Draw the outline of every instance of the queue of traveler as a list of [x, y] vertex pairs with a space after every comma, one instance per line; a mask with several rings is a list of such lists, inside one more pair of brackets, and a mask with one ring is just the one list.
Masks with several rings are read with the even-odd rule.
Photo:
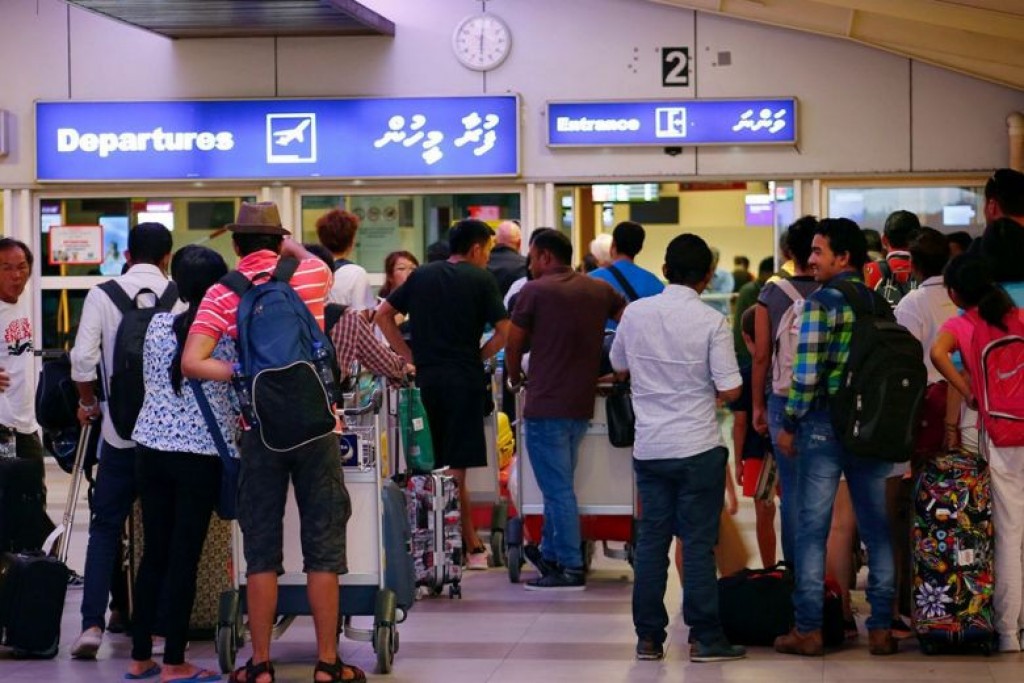
[[[81, 632], [71, 651], [74, 658], [95, 658], [103, 639], [118, 541], [136, 496], [141, 500], [145, 543], [134, 592], [132, 661], [125, 677], [210, 682], [221, 676], [185, 660], [189, 615], [203, 543], [227, 470], [221, 451], [241, 465], [236, 514], [244, 538], [252, 658], [230, 676], [237, 683], [273, 681], [270, 645], [282, 559], [282, 521], [289, 479], [299, 504], [304, 565], [317, 638], [316, 681], [364, 681], [363, 671], [342, 662], [337, 653], [338, 575], [347, 571], [345, 529], [352, 509], [342, 476], [332, 406], [303, 409], [302, 377], [284, 376], [296, 393], [285, 400], [241, 375], [252, 354], [250, 290], [269, 276], [302, 304], [295, 320], [334, 347], [343, 373], [354, 358], [395, 381], [415, 372], [433, 434], [436, 463], [456, 476], [462, 509], [469, 509], [466, 470], [486, 465], [483, 419], [484, 362], [505, 347], [508, 382], [527, 386], [524, 413], [526, 446], [547, 513], [539, 546], [528, 546], [526, 556], [539, 572], [525, 587], [537, 591], [584, 590], [586, 582], [573, 478], [604, 355], [619, 379], [630, 379], [636, 423], [634, 466], [640, 508], [633, 602], [638, 659], [661, 659], [669, 620], [663, 598], [673, 537], [682, 555], [683, 617], [690, 629], [692, 662], [720, 661], [745, 657], [744, 647], [728, 642], [719, 617], [715, 557], [723, 500], [733, 478], [719, 428], [719, 408], [730, 403], [734, 412], [735, 475], [750, 497], [765, 457], [773, 453], [780, 484], [783, 556], [793, 572], [795, 627], [774, 644], [781, 653], [821, 655], [823, 582], [827, 573], [842, 582], [847, 629], [856, 635], [848, 594], [859, 543], [868, 549], [868, 637], [871, 654], [892, 654], [912, 605], [909, 557], [910, 482], [920, 468], [852, 453], [828, 408], [843, 398], [841, 379], [855, 361], [857, 297], [895, 308], [895, 320], [919, 341], [929, 390], [943, 380], [950, 388], [941, 412], [942, 446], [984, 452], [991, 470], [996, 567], [994, 609], [999, 651], [1019, 651], [1024, 619], [1022, 553], [1024, 534], [1024, 438], [985, 404], [975, 345], [979, 328], [999, 340], [1019, 328], [1024, 297], [1024, 175], [1002, 168], [985, 185], [986, 233], [951, 261], [953, 241], [900, 210], [886, 220], [881, 259], [870, 259], [866, 233], [850, 220], [801, 218], [782, 237], [783, 268], [766, 259], [741, 292], [732, 330], [719, 298], [709, 305], [702, 292], [732, 292], [736, 276], [718, 266], [718, 252], [695, 234], [678, 235], [666, 248], [661, 279], [634, 263], [646, 239], [643, 226], [627, 221], [616, 226], [606, 250], [594, 244], [595, 269], [585, 275], [572, 269], [572, 244], [559, 230], [535, 228], [524, 259], [519, 224], [506, 220], [497, 230], [470, 218], [454, 224], [447, 243], [432, 244], [424, 266], [408, 251], [388, 256], [385, 287], [375, 301], [364, 269], [350, 261], [359, 219], [338, 209], [316, 221], [321, 255], [291, 239], [274, 204], [244, 204], [229, 229], [239, 262], [233, 272], [216, 252], [194, 244], [172, 253], [171, 233], [159, 223], [142, 223], [129, 232], [127, 272], [87, 295], [71, 360], [82, 425], [98, 423], [102, 434], [85, 569]], [[127, 429], [110, 392], [119, 329], [128, 318], [123, 300], [150, 312], [140, 357], [145, 397]], [[32, 256], [26, 245], [5, 239], [0, 242], [0, 311], [32, 339], [20, 301]], [[41, 464], [19, 423], [33, 408], [18, 398], [20, 364], [9, 362], [0, 376], [14, 413], [0, 421], [15, 428], [17, 458]], [[774, 503], [771, 495], [755, 503], [761, 563], [775, 564]], [[468, 568], [486, 569], [489, 551], [471, 524], [461, 527]], [[304, 434], [285, 449], [276, 448], [275, 415]], [[53, 528], [42, 513], [36, 536]]]

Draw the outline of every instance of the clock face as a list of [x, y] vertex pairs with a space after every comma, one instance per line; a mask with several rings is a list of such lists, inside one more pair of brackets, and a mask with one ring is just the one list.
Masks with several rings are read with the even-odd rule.
[[503, 62], [508, 55], [511, 45], [511, 33], [507, 25], [497, 16], [485, 13], [467, 17], [459, 23], [453, 36], [453, 47], [456, 58], [466, 67], [474, 70], [485, 71], [495, 68]]

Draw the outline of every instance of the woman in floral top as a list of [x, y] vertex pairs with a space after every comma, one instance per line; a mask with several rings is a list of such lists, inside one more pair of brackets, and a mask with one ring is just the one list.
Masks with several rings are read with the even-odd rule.
[[[219, 496], [221, 462], [214, 442], [193, 393], [181, 376], [181, 349], [198, 307], [207, 289], [228, 272], [224, 259], [210, 248], [189, 245], [176, 252], [171, 263], [171, 274], [188, 309], [180, 314], [163, 313], [155, 315], [147, 331], [144, 348], [144, 380], [147, 393], [132, 437], [138, 445], [138, 477], [144, 529], [144, 550], [135, 588], [132, 663], [126, 678], [153, 677], [161, 673], [161, 680], [216, 681], [221, 675], [184, 661], [188, 624], [195, 595], [197, 570], [211, 516]], [[232, 457], [238, 457], [234, 446], [238, 420], [229, 383], [207, 381], [202, 385]], [[166, 582], [166, 646], [162, 668], [152, 660], [152, 635], [158, 603]], [[234, 344], [225, 336], [217, 346], [213, 357], [231, 362], [236, 356]]]

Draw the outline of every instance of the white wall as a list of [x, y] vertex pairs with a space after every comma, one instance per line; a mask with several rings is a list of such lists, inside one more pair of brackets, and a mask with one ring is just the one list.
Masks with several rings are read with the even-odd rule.
[[[0, 107], [13, 112], [12, 153], [0, 162], [0, 186], [29, 185], [34, 177], [32, 104], [35, 99], [95, 99], [464, 95], [512, 91], [522, 94], [522, 170], [527, 180], [565, 180], [604, 177], [781, 177], [873, 173], [897, 174], [939, 171], [984, 171], [1007, 163], [1005, 115], [1024, 108], [1024, 92], [992, 85], [848, 42], [748, 23], [637, 0], [489, 0], [487, 9], [505, 18], [513, 32], [513, 50], [505, 64], [486, 76], [459, 67], [450, 50], [451, 34], [459, 19], [480, 9], [478, 0], [362, 0], [397, 24], [396, 37], [169, 40], [67, 5], [59, 0], [0, 0]], [[550, 150], [545, 145], [544, 105], [547, 100], [770, 96], [796, 95], [800, 100], [800, 146], [795, 148], [704, 148], [669, 158], [660, 149]], [[662, 88], [659, 47], [687, 44], [697, 59], [690, 88]], [[715, 66], [719, 51], [731, 52], [732, 66]]]

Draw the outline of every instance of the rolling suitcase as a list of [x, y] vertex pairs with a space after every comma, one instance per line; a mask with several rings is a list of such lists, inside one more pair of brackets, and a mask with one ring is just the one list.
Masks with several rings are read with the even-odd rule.
[[429, 474], [410, 474], [405, 477], [406, 508], [411, 532], [411, 552], [417, 586], [427, 587], [434, 595], [440, 594], [445, 585], [449, 586], [449, 597], [461, 597], [461, 579], [463, 554], [461, 528], [461, 513], [459, 508], [458, 487], [455, 478], [440, 471]]
[[3, 634], [2, 643], [13, 649], [16, 657], [53, 658], [59, 649], [60, 628], [67, 588], [68, 570], [63, 562], [40, 551], [21, 553], [4, 553], [0, 559], [0, 622]]
[[992, 593], [994, 547], [991, 514], [990, 477], [987, 463], [978, 455], [963, 451], [951, 451], [926, 462], [915, 486], [912, 549], [914, 566], [913, 583], [913, 622], [923, 653], [974, 647], [987, 653], [992, 649], [994, 637]]

